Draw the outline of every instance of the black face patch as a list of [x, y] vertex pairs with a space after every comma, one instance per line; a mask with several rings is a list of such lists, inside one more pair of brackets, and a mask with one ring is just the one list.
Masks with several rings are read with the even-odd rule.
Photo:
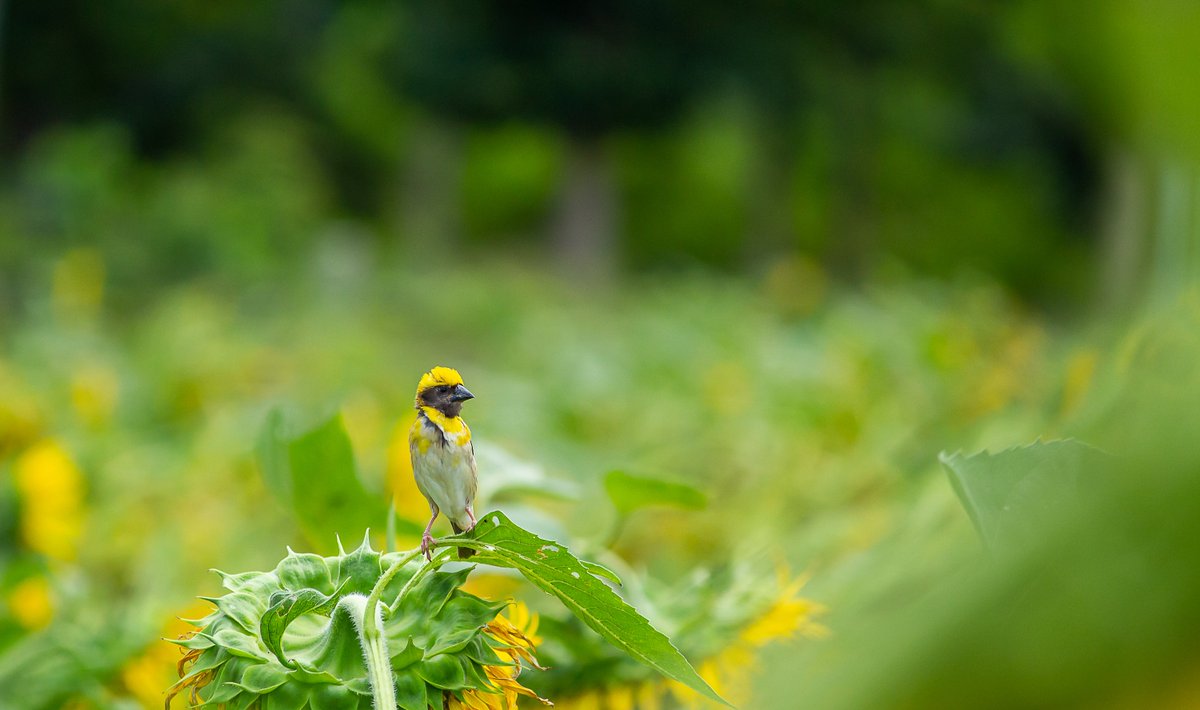
[[438, 385], [421, 391], [421, 400], [424, 405], [432, 407], [448, 417], [453, 418], [460, 415], [462, 408], [462, 401], [453, 398], [455, 387], [450, 385]]

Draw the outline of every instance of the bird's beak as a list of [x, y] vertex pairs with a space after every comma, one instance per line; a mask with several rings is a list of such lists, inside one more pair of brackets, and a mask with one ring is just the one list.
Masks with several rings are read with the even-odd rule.
[[455, 387], [450, 396], [450, 400], [454, 402], [459, 402], [475, 398], [474, 395], [461, 384]]

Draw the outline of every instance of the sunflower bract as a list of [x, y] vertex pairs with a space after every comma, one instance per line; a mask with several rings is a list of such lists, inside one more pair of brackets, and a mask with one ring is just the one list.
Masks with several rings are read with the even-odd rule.
[[[208, 705], [229, 708], [346, 709], [371, 707], [371, 695], [354, 610], [388, 567], [402, 557], [401, 553], [380, 554], [365, 541], [354, 551], [330, 557], [291, 552], [271, 572], [220, 573], [227, 594], [207, 599], [217, 608], [195, 623], [196, 631], [174, 641], [186, 650], [179, 664], [180, 680], [169, 690], [169, 697], [183, 696], [190, 706]], [[505, 690], [490, 679], [488, 667], [509, 666], [516, 656], [505, 641], [486, 632], [506, 603], [487, 601], [459, 589], [472, 568], [423, 574], [400, 600], [399, 595], [422, 565], [416, 561], [403, 566], [382, 592], [382, 618], [399, 706], [405, 710], [442, 709], [447, 693], [456, 702], [467, 694], [504, 696]]]

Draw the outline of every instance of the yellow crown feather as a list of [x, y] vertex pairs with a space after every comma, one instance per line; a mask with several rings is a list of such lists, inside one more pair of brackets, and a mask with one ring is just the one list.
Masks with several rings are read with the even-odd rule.
[[422, 376], [417, 387], [416, 396], [418, 407], [421, 392], [432, 387], [443, 385], [454, 386], [463, 384], [463, 380], [460, 374], [454, 369], [442, 366], [436, 366]]

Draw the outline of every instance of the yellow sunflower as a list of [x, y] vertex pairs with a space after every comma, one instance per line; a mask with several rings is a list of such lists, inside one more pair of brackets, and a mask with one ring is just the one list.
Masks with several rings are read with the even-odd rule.
[[[739, 706], [744, 706], [748, 699], [759, 650], [770, 643], [796, 637], [821, 638], [828, 635], [828, 629], [814, 619], [825, 611], [823, 606], [798, 595], [807, 577], [794, 578], [782, 567], [779, 571], [779, 592], [771, 604], [746, 624], [731, 644], [719, 652], [700, 662], [696, 671], [717, 693]], [[687, 686], [674, 681], [648, 681], [643, 683], [616, 685], [591, 690], [558, 703], [558, 707], [568, 710], [657, 710], [667, 707], [666, 696], [673, 696], [677, 704], [689, 708], [716, 708], [721, 706], [704, 698]]]
[[449, 702], [449, 710], [517, 710], [519, 696], [531, 697], [546, 705], [553, 704], [522, 685], [517, 680], [524, 662], [541, 670], [533, 651], [542, 639], [536, 635], [538, 624], [538, 615], [530, 613], [524, 603], [516, 602], [508, 608], [507, 615], [501, 614], [485, 626], [485, 632], [504, 646], [495, 649], [497, 654], [510, 665], [485, 666], [484, 670], [487, 678], [498, 692], [485, 692], [477, 690], [465, 690], [461, 700], [452, 696]]

